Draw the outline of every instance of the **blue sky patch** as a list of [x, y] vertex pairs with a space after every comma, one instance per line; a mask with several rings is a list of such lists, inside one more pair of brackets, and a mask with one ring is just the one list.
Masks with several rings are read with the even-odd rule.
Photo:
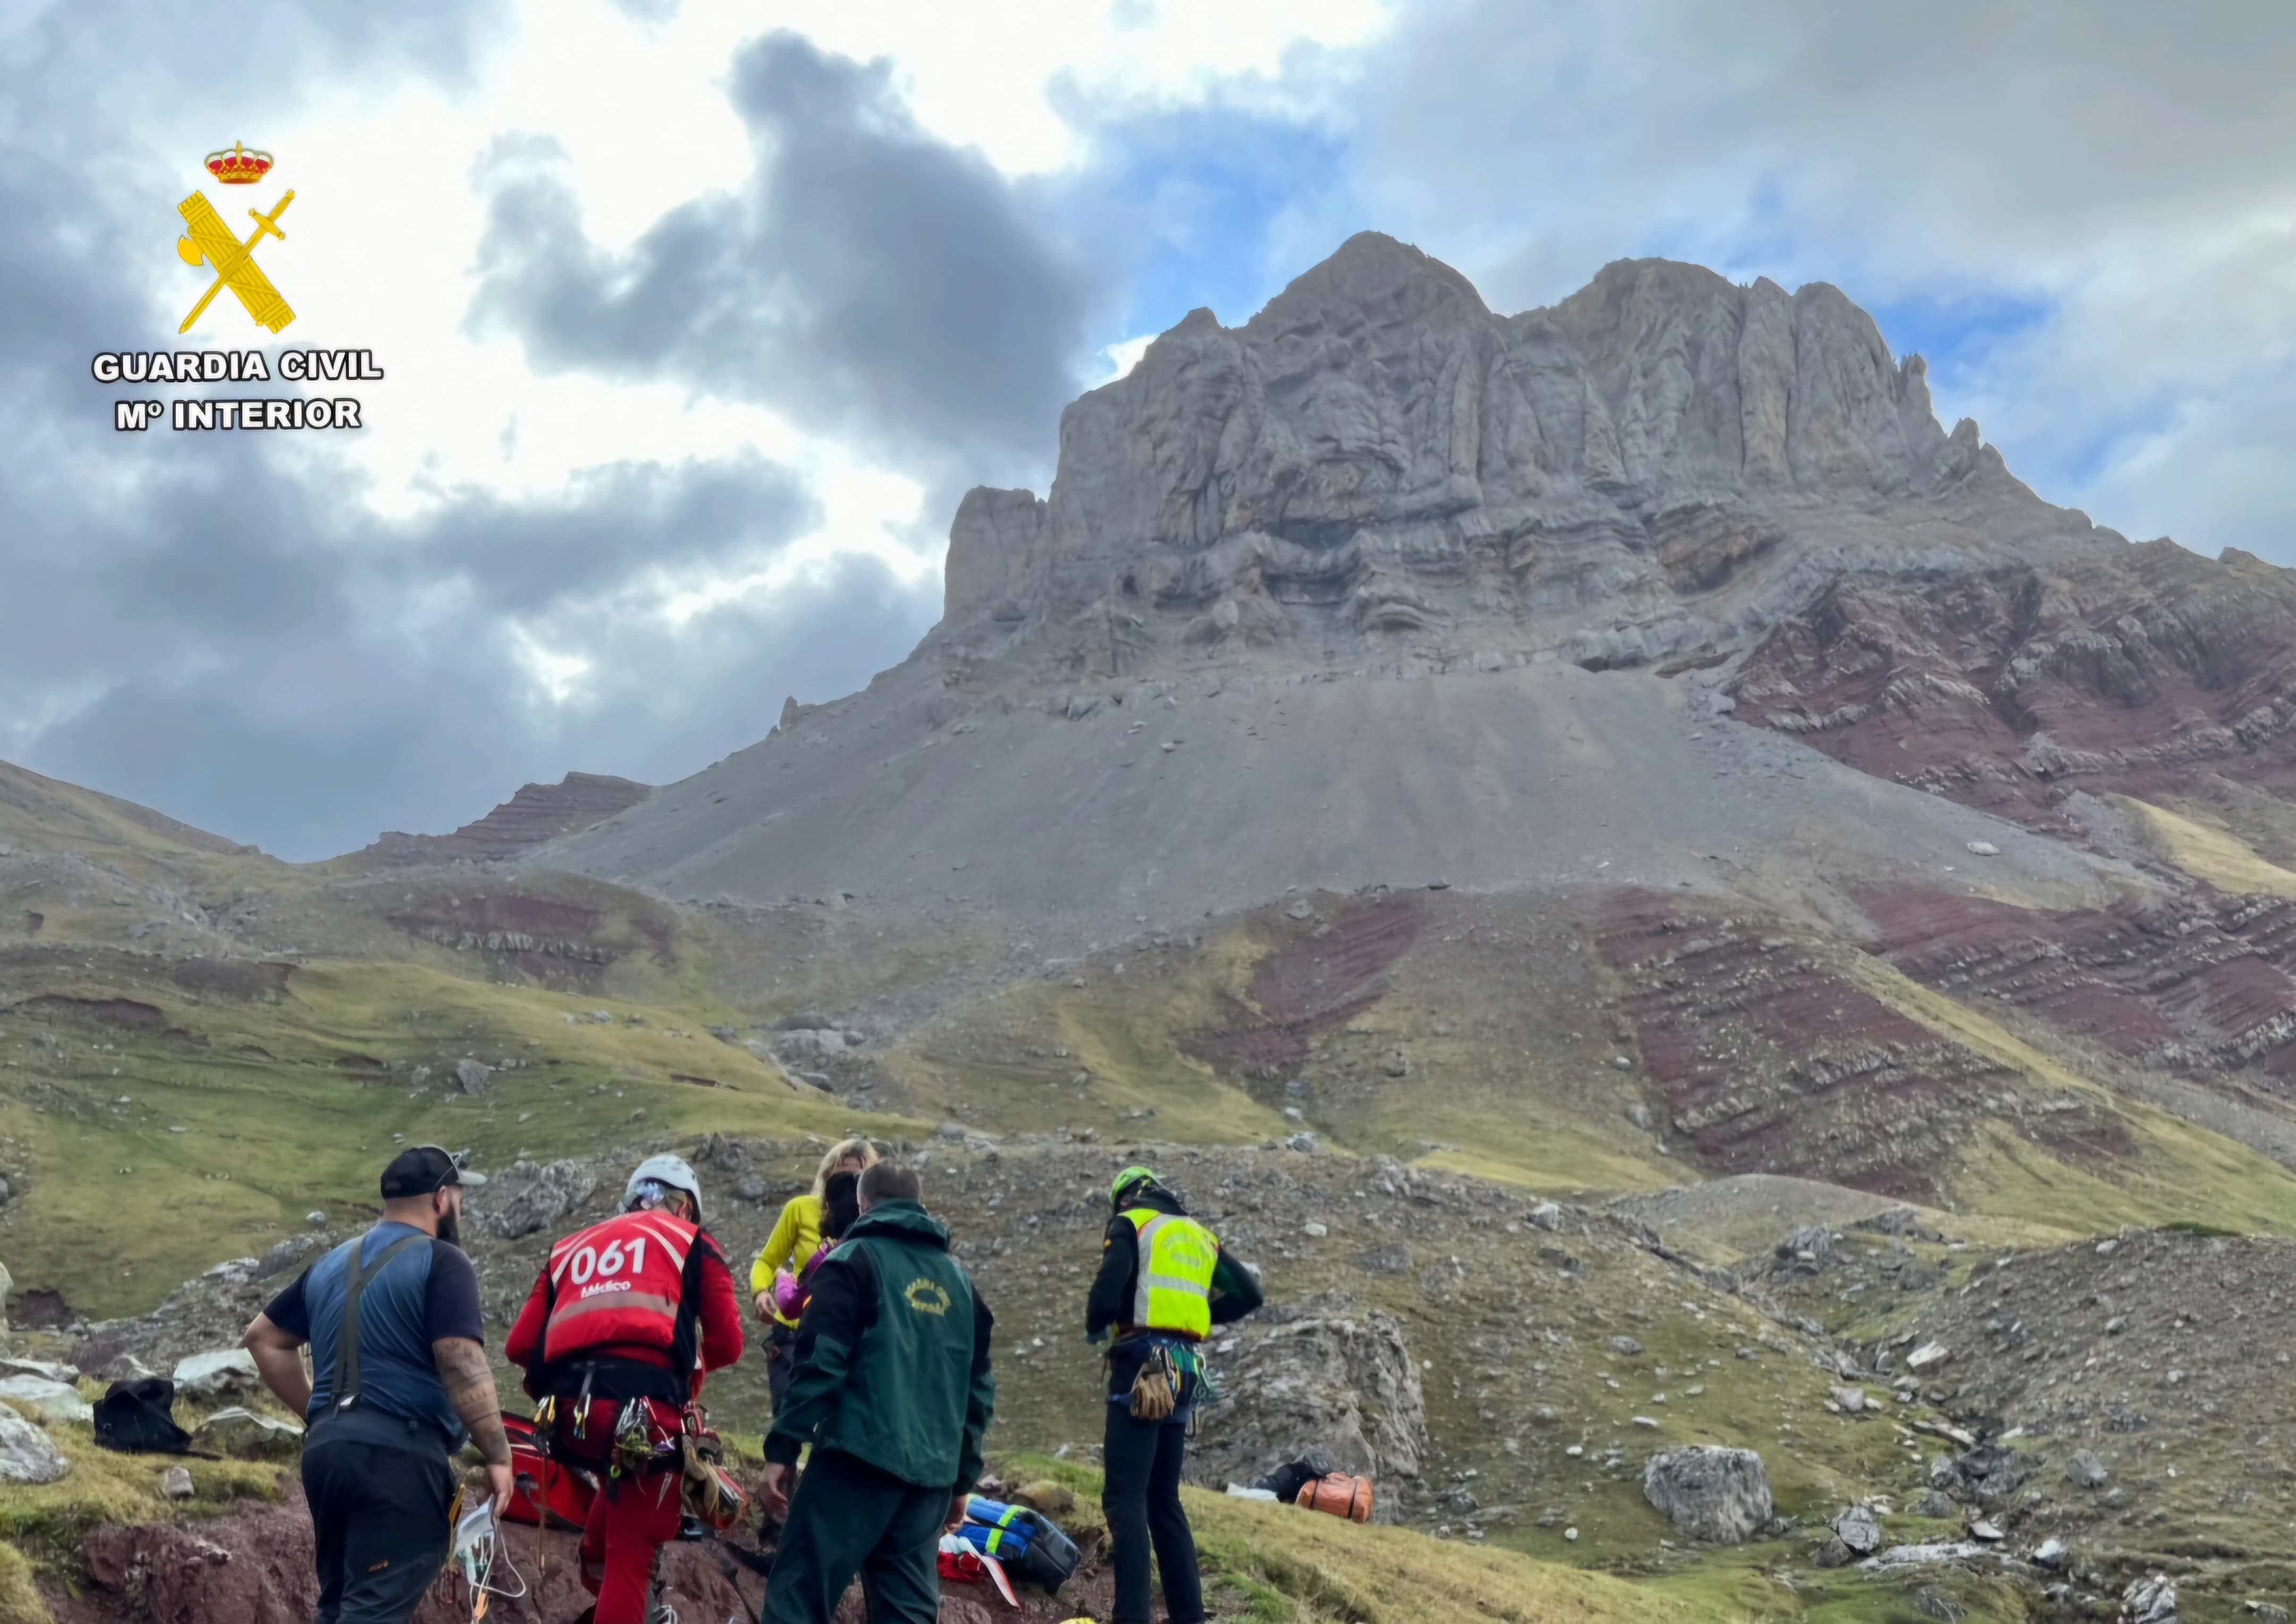
[[[1225, 324], [1237, 325], [1362, 224], [1344, 176], [1349, 168], [1347, 142], [1308, 126], [1215, 106], [1152, 113], [1103, 126], [1095, 142], [1107, 160], [1086, 168], [1069, 201], [1075, 217], [1090, 234], [1089, 251], [1111, 254], [1121, 261], [1127, 294], [1115, 310], [1109, 341], [1168, 330], [1193, 308], [1209, 305]], [[1282, 225], [1304, 219], [1315, 222], [1324, 249], [1295, 264], [1288, 242], [1280, 265], [1270, 251]]]

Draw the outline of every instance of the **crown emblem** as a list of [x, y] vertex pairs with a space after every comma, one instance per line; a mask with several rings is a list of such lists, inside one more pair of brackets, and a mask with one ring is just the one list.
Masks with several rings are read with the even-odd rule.
[[271, 153], [246, 150], [242, 144], [235, 143], [233, 149], [209, 153], [205, 160], [208, 170], [224, 184], [245, 185], [253, 184], [263, 178], [274, 163]]

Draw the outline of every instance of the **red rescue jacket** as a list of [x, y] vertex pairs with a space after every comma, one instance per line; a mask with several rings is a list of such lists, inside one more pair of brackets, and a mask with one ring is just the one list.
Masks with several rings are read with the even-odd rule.
[[546, 1270], [553, 1292], [543, 1349], [545, 1364], [603, 1349], [646, 1349], [667, 1353], [674, 1345], [687, 1256], [698, 1235], [697, 1225], [664, 1212], [649, 1210], [622, 1214], [562, 1239], [554, 1247]]
[[[552, 1251], [509, 1338], [506, 1357], [529, 1370], [528, 1391], [542, 1397], [547, 1372], [597, 1360], [668, 1367], [672, 1365], [691, 1253], [701, 1248], [694, 1272], [700, 1292], [687, 1316], [696, 1334], [688, 1386], [698, 1394], [702, 1372], [730, 1366], [742, 1355], [745, 1338], [731, 1272], [715, 1242], [689, 1221], [659, 1210], [622, 1214], [562, 1239]], [[600, 1390], [602, 1398], [616, 1391], [611, 1383]]]

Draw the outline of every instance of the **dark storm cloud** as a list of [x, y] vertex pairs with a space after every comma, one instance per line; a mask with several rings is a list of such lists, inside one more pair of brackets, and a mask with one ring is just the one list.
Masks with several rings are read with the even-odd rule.
[[545, 504], [509, 502], [475, 494], [458, 502], [401, 548], [406, 562], [439, 578], [462, 577], [481, 594], [488, 607], [507, 612], [528, 612], [610, 586], [644, 566], [676, 570], [708, 562], [729, 564], [747, 556], [761, 557], [819, 520], [819, 511], [808, 491], [785, 469], [745, 455], [675, 469], [650, 463], [626, 463], [581, 472], [565, 494]]
[[[167, 808], [173, 816], [303, 858], [364, 845], [384, 822], [428, 831], [455, 826], [529, 777], [554, 778], [570, 767], [668, 777], [761, 734], [781, 697], [722, 690], [729, 677], [762, 676], [814, 694], [825, 627], [919, 635], [918, 605], [873, 570], [832, 576], [670, 629], [650, 612], [626, 615], [616, 597], [635, 574], [702, 561], [719, 568], [763, 567], [818, 514], [785, 471], [752, 458], [683, 466], [627, 464], [591, 473], [562, 497], [528, 503], [471, 495], [414, 523], [387, 525], [333, 500], [324, 482], [285, 476], [253, 452], [190, 439], [149, 444], [134, 498], [104, 515], [32, 512], [33, 526], [75, 526], [87, 559], [11, 562], [0, 616], [0, 670], [9, 679], [85, 679], [102, 685], [101, 701], [40, 736], [32, 766]], [[580, 702], [563, 711], [537, 698], [521, 631], [601, 652]]]
[[794, 34], [775, 33], [746, 48], [735, 62], [732, 94], [756, 144], [758, 168], [739, 195], [699, 199], [664, 217], [626, 256], [607, 255], [589, 242], [573, 194], [532, 142], [504, 150], [480, 261], [484, 280], [472, 313], [478, 328], [516, 333], [538, 369], [585, 368], [627, 379], [673, 378], [723, 397], [766, 403], [811, 431], [851, 433], [889, 456], [966, 466], [979, 478], [1036, 471], [1049, 462], [1059, 411], [1073, 395], [1092, 303], [1088, 267], [1034, 223], [1029, 198], [975, 152], [953, 148], [922, 131], [891, 87], [890, 66], [831, 56]]
[[936, 614], [938, 588], [919, 592], [892, 581], [873, 560], [853, 560], [760, 602], [723, 606], [672, 630], [645, 616], [597, 627], [598, 670], [583, 703], [560, 710], [530, 701], [531, 682], [494, 620], [471, 616], [382, 626], [363, 621], [334, 638], [299, 637], [249, 645], [226, 667], [181, 680], [141, 668], [42, 742], [40, 771], [131, 793], [193, 824], [302, 859], [357, 849], [386, 826], [439, 833], [469, 820], [527, 781], [555, 781], [570, 766], [668, 783], [764, 736], [789, 693], [822, 698], [862, 685], [881, 660], [875, 652], [912, 643]]

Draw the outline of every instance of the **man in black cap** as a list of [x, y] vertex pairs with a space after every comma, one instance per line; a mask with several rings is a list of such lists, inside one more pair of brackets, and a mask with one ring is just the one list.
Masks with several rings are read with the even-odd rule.
[[[484, 1347], [476, 1271], [457, 1243], [464, 1188], [484, 1182], [438, 1146], [416, 1146], [396, 1156], [381, 1177], [384, 1217], [370, 1231], [327, 1253], [266, 1306], [243, 1338], [267, 1387], [308, 1423], [301, 1472], [315, 1526], [320, 1597], [317, 1624], [406, 1624], [447, 1559], [455, 1480], [449, 1458], [468, 1437], [482, 1452], [497, 1515], [514, 1489], [510, 1448]], [[308, 1342], [316, 1377], [307, 1376], [299, 1349]]]

